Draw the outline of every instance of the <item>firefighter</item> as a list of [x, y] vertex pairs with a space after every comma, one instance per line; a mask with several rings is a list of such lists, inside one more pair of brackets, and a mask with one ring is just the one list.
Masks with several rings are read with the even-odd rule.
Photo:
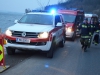
[[95, 44], [95, 45], [99, 44], [99, 22], [95, 21], [94, 23], [95, 27], [95, 31], [94, 35], [93, 44]]
[[91, 34], [90, 32], [91, 36], [89, 40], [89, 46], [88, 44], [89, 49], [93, 38], [93, 37], [95, 29], [94, 21], [91, 19], [89, 24], [90, 28], [90, 30]]
[[88, 19], [86, 17], [83, 22], [78, 28], [80, 31], [81, 29], [81, 37], [80, 41], [82, 46], [82, 48], [86, 53], [87, 49], [87, 48], [89, 44], [89, 39], [91, 35], [89, 23], [88, 25]]

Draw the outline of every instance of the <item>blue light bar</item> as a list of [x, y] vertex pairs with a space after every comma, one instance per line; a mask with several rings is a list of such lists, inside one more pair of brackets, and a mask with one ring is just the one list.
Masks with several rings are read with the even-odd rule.
[[54, 14], [57, 12], [55, 10], [51, 10], [51, 13]]
[[54, 9], [50, 9], [52, 10], [32, 10], [32, 12], [45, 12], [53, 14], [57, 13], [56, 12], [56, 10]]

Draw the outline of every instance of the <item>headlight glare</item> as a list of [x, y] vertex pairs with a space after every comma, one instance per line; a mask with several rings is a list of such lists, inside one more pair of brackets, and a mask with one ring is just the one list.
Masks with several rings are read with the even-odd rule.
[[12, 32], [10, 30], [6, 30], [5, 34], [8, 36], [12, 36]]
[[66, 27], [66, 32], [72, 32], [72, 27], [68, 27], [67, 29]]
[[49, 36], [48, 32], [43, 32], [39, 34], [38, 37], [39, 38], [48, 38], [48, 34]]
[[67, 31], [70, 32], [72, 31], [72, 28], [68, 28]]

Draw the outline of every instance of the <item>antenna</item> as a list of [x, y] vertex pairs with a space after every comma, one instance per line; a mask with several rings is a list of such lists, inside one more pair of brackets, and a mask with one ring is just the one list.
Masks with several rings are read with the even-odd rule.
[[[44, 7], [39, 0], [37, 0], [37, 1], [40, 6], [40, 8], [41, 6], [43, 10], [44, 8]], [[48, 0], [47, 5], [48, 6], [50, 2], [50, 0]]]
[[43, 6], [39, 0], [37, 0], [38, 3], [43, 10]]
[[50, 1], [51, 0], [48, 0], [47, 7], [49, 5]]

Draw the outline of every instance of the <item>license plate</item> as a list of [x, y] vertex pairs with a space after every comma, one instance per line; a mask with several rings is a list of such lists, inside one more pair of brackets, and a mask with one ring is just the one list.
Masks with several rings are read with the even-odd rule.
[[30, 39], [22, 38], [16, 38], [16, 42], [19, 42], [30, 43]]

